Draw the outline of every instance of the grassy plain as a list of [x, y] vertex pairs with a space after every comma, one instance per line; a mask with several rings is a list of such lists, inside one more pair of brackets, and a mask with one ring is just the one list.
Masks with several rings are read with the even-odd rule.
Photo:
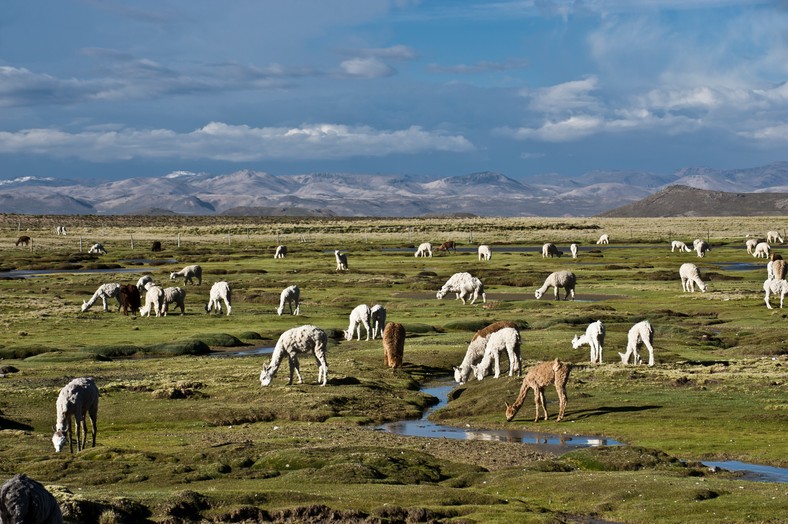
[[[319, 219], [2, 216], [2, 270], [60, 270], [26, 279], [0, 279], [0, 478], [22, 471], [52, 487], [74, 522], [255, 522], [259, 521], [436, 522], [782, 522], [788, 511], [786, 485], [747, 481], [734, 474], [709, 472], [698, 460], [738, 460], [788, 468], [788, 391], [786, 384], [788, 333], [785, 310], [765, 308], [762, 290], [766, 261], [746, 254], [744, 237], [784, 228], [784, 218], [602, 219]], [[473, 331], [497, 320], [513, 320], [522, 325], [524, 366], [557, 357], [573, 363], [565, 421], [555, 423], [556, 392], [546, 390], [551, 420], [533, 424], [530, 398], [512, 423], [505, 423], [502, 404], [517, 397], [519, 378], [488, 379], [456, 387], [447, 406], [434, 413], [432, 419], [450, 425], [483, 428], [521, 428], [570, 435], [597, 435], [616, 439], [628, 445], [581, 450], [558, 456], [536, 445], [476, 440], [466, 441], [399, 436], [371, 429], [374, 424], [419, 416], [434, 400], [418, 390], [422, 381], [447, 375], [461, 361]], [[102, 311], [100, 302], [84, 314], [79, 307], [104, 282], [134, 283], [143, 273], [169, 284], [168, 273], [195, 262], [203, 267], [203, 285], [187, 287], [187, 314], [147, 319]], [[288, 386], [286, 362], [270, 387], [260, 388], [258, 374], [267, 357], [216, 358], [215, 353], [273, 345], [282, 331], [309, 322], [329, 332], [329, 385], [319, 388], [314, 360], [300, 359], [304, 384]], [[98, 446], [73, 455], [54, 453], [50, 439], [58, 390], [73, 377], [93, 375], [101, 388]], [[359, 303], [384, 304], [390, 320], [406, 325], [405, 366], [400, 370], [383, 369], [381, 341], [340, 341], [350, 310]], [[646, 317], [655, 328], [656, 367], [622, 367], [616, 353], [625, 349], [627, 328]], [[485, 282], [487, 304], [435, 299], [435, 291], [457, 271], [468, 271]], [[534, 300], [533, 292], [550, 272], [570, 268], [578, 276], [577, 301]], [[589, 366], [587, 349], [573, 350], [569, 341], [597, 318], [606, 324], [605, 365]], [[203, 310], [212, 282], [227, 279], [234, 289], [232, 316], [207, 316]], [[683, 294], [678, 277], [680, 263], [696, 262], [709, 286], [708, 293]], [[301, 317], [275, 315], [280, 290], [293, 283], [301, 286]], [[708, 239], [713, 248], [705, 258], [670, 252], [670, 240]], [[414, 259], [414, 245], [458, 241], [460, 252]], [[539, 249], [548, 240], [567, 253], [559, 259], [542, 259]], [[335, 273], [334, 248], [348, 252], [350, 271]], [[483, 242], [493, 246], [492, 261], [478, 262], [474, 247]], [[93, 242], [102, 242], [110, 253], [99, 257], [85, 254]], [[13, 245], [19, 233], [33, 237], [33, 250]], [[288, 245], [288, 258], [273, 260], [275, 245]], [[568, 257], [569, 242], [581, 243], [579, 259]], [[594, 245], [601, 232], [611, 235], [610, 246]], [[164, 243], [161, 254], [148, 251], [153, 239]], [[68, 226], [67, 237], [53, 235], [57, 224]]]

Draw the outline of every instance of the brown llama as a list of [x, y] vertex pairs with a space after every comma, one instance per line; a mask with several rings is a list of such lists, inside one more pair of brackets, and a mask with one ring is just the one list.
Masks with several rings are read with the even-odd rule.
[[456, 243], [453, 241], [447, 241], [443, 243], [435, 250], [438, 251], [454, 251], [456, 254]]
[[530, 369], [523, 380], [519, 395], [512, 405], [506, 403], [506, 421], [511, 421], [524, 402], [529, 389], [534, 389], [535, 405], [535, 423], [539, 418], [539, 409], [540, 405], [544, 415], [544, 420], [548, 420], [548, 414], [544, 402], [544, 388], [551, 383], [554, 383], [559, 399], [559, 412], [556, 421], [562, 421], [567, 403], [566, 387], [571, 367], [557, 358], [553, 361], [540, 363]]
[[400, 323], [388, 322], [385, 327], [383, 333], [384, 361], [384, 365], [390, 368], [402, 367], [405, 338], [406, 335], [404, 326]]
[[151, 251], [154, 252], [161, 252], [162, 250], [162, 245], [161, 241], [154, 241], [152, 242]]
[[26, 235], [23, 235], [19, 236], [16, 242], [16, 246], [19, 246], [21, 243], [25, 246], [29, 246], [32, 241], [31, 237], [30, 237]]
[[121, 309], [124, 315], [128, 315], [129, 310], [135, 315], [141, 307], [141, 296], [138, 288], [132, 284], [120, 285], [119, 298], [121, 306]]

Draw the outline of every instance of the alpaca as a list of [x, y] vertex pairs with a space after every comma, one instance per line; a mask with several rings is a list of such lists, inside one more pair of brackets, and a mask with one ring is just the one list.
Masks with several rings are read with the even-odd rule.
[[108, 299], [115, 298], [118, 302], [118, 310], [120, 310], [121, 304], [119, 294], [121, 285], [117, 283], [107, 283], [100, 285], [91, 298], [87, 301], [83, 301], [81, 308], [82, 313], [86, 311], [99, 299], [101, 299], [103, 304], [103, 311], [108, 313]]
[[771, 260], [767, 265], [767, 279], [784, 279], [786, 275], [786, 269], [788, 268], [785, 261], [783, 260], [781, 255], [776, 253], [772, 252], [770, 256]]
[[163, 299], [160, 304], [162, 316], [167, 316], [169, 305], [173, 304], [181, 309], [181, 316], [185, 315], [185, 301], [186, 291], [180, 287], [169, 287], [163, 290]]
[[690, 252], [692, 251], [684, 242], [676, 240], [674, 240], [671, 244], [671, 252], [675, 252], [677, 250], [680, 252]]
[[770, 295], [773, 294], [780, 296], [780, 308], [783, 308], [784, 297], [788, 292], [788, 282], [784, 279], [768, 279], [764, 281], [763, 288], [766, 297], [764, 298], [767, 308], [773, 309], [770, 303]]
[[695, 292], [695, 285], [696, 283], [702, 292], [706, 292], [707, 286], [701, 279], [700, 273], [696, 265], [691, 263], [685, 263], [680, 266], [679, 272], [682, 285], [684, 292]]
[[554, 289], [555, 300], [560, 300], [559, 288], [564, 288], [566, 293], [565, 300], [568, 300], [570, 296], [574, 301], [575, 295], [576, 276], [571, 271], [558, 271], [550, 274], [546, 279], [541, 287], [535, 291], [535, 298], [540, 299], [548, 288], [552, 286]]
[[221, 301], [224, 302], [226, 309], [226, 315], [230, 315], [232, 310], [231, 301], [232, 292], [229, 283], [225, 281], [220, 281], [213, 284], [210, 291], [209, 301], [205, 307], [206, 313], [214, 312], [220, 314], [222, 313]]
[[[276, 311], [280, 317], [283, 313], [286, 302], [292, 315], [300, 315], [300, 288], [296, 285], [291, 285], [280, 292], [280, 303]], [[293, 308], [293, 302], [295, 302], [295, 311]]]
[[481, 261], [483, 260], [488, 261], [491, 259], [491, 248], [487, 245], [478, 245], [478, 260]]
[[6, 481], [0, 488], [0, 522], [12, 524], [63, 524], [62, 513], [57, 501], [46, 489], [43, 485], [24, 474], [17, 474]]
[[596, 244], [600, 245], [601, 244], [609, 244], [609, 235], [607, 234], [602, 234], [597, 241]]
[[372, 339], [374, 340], [379, 336], [383, 339], [383, 332], [386, 325], [386, 310], [381, 304], [374, 304], [370, 310], [370, 321], [372, 329]]
[[162, 250], [162, 245], [161, 241], [153, 241], [151, 247], [151, 251], [154, 252], [161, 252]]
[[290, 375], [288, 385], [292, 385], [294, 372], [298, 379], [298, 384], [302, 383], [299, 365], [298, 354], [312, 352], [319, 366], [318, 381], [322, 386], [326, 386], [328, 366], [326, 361], [327, 343], [327, 336], [324, 331], [314, 325], [305, 325], [285, 331], [279, 338], [277, 342], [269, 364], [263, 367], [260, 376], [261, 386], [266, 386], [270, 384], [280, 365], [282, 359], [286, 354], [288, 359]]
[[404, 349], [404, 345], [406, 334], [404, 326], [399, 323], [388, 322], [385, 326], [382, 335], [384, 351], [384, 365], [390, 368], [402, 367]]
[[287, 247], [284, 245], [280, 245], [276, 247], [276, 248], [274, 256], [275, 259], [281, 258], [285, 258], [287, 254]]
[[18, 246], [21, 244], [25, 246], [29, 246], [32, 242], [32, 238], [26, 235], [21, 235], [23, 236], [19, 236], [17, 240], [15, 245]]
[[460, 273], [456, 273], [449, 278], [436, 295], [437, 299], [442, 299], [447, 293], [452, 292], [457, 293], [457, 298], [462, 300], [463, 304], [467, 304], [467, 298], [472, 298], [471, 304], [474, 304], [477, 298], [481, 295], [483, 302], [486, 303], [486, 295], [483, 284], [478, 278], [473, 277], [470, 273], [464, 272]]
[[598, 320], [589, 324], [584, 334], [580, 336], [575, 335], [572, 341], [572, 348], [577, 349], [582, 345], [587, 343], [590, 347], [590, 362], [593, 364], [603, 364], [603, 350], [605, 335], [605, 329], [604, 324]]
[[430, 242], [426, 242], [419, 245], [416, 252], [414, 256], [417, 257], [432, 257], [432, 246]]
[[763, 242], [765, 241], [755, 238], [748, 238], [745, 243], [747, 249], [747, 253], [752, 255], [754, 250], [758, 243]]
[[636, 365], [642, 363], [638, 351], [638, 346], [641, 341], [646, 346], [649, 352], [649, 366], [654, 366], [653, 332], [653, 328], [648, 320], [644, 320], [635, 324], [628, 332], [628, 340], [626, 353], [618, 353], [621, 358], [622, 363], [627, 365], [630, 355], [633, 355], [633, 363]]
[[562, 257], [563, 252], [559, 251], [556, 246], [552, 243], [545, 243], [542, 247], [542, 258]]
[[107, 251], [101, 243], [95, 243], [89, 248], [88, 253], [89, 254], [107, 254]]
[[73, 444], [72, 440], [73, 428], [71, 422], [72, 416], [77, 430], [77, 451], [84, 449], [87, 439], [87, 429], [86, 416], [90, 418], [92, 429], [92, 447], [95, 447], [97, 428], [96, 424], [99, 398], [99, 391], [93, 378], [82, 377], [74, 379], [61, 389], [56, 403], [57, 413], [57, 418], [52, 441], [56, 452], [61, 452], [68, 441], [73, 454]]
[[499, 330], [507, 327], [517, 329], [516, 323], [509, 321], [500, 321], [489, 325], [475, 333], [467, 349], [463, 360], [459, 367], [455, 366], [453, 368], [455, 381], [459, 384], [464, 384], [472, 374], [472, 365], [477, 363], [483, 358], [488, 338], [491, 334]]
[[436, 251], [454, 251], [456, 254], [456, 243], [453, 241], [447, 241], [440, 244], [442, 245], [437, 248], [436, 247]]
[[766, 241], [770, 244], [777, 243], [778, 241], [781, 245], [783, 242], [783, 237], [779, 235], [778, 231], [770, 230], [772, 231], [768, 231], [766, 237]]
[[148, 275], [144, 275], [138, 280], [136, 286], [140, 294], [141, 293], [146, 289], [146, 284], [154, 282], [152, 276]]
[[566, 387], [571, 369], [570, 365], [562, 362], [557, 358], [553, 361], [543, 362], [536, 365], [530, 369], [523, 380], [518, 397], [512, 405], [505, 403], [506, 407], [505, 415], [507, 421], [511, 421], [515, 416], [525, 400], [529, 388], [534, 390], [535, 412], [534, 422], [538, 422], [540, 405], [544, 416], [544, 420], [548, 420], [548, 414], [544, 402], [544, 390], [550, 383], [554, 383], [559, 399], [559, 413], [556, 419], [557, 423], [563, 419], [567, 403]]
[[64, 235], [62, 236], [66, 236], [67, 232], [66, 231], [66, 227], [61, 225], [55, 227], [55, 232], [57, 236]]
[[513, 376], [516, 370], [518, 376], [521, 376], [521, 339], [519, 331], [515, 328], [505, 327], [489, 335], [485, 346], [485, 350], [481, 361], [475, 366], [471, 366], [476, 379], [482, 381], [489, 368], [491, 363], [494, 365], [494, 378], [500, 378], [500, 354], [505, 350], [508, 356], [510, 365], [509, 372], [509, 376]]
[[346, 253], [342, 253], [338, 250], [335, 250], [335, 256], [337, 265], [336, 266], [336, 271], [348, 271], [348, 262]]
[[578, 246], [576, 243], [572, 243], [571, 245], [570, 243], [570, 252], [571, 254], [573, 259], [576, 259], [578, 254]]
[[162, 303], [164, 299], [164, 291], [161, 287], [151, 283], [146, 286], [145, 305], [139, 309], [140, 316], [149, 316], [152, 310], [157, 318], [162, 314], [161, 313]]
[[697, 256], [702, 258], [705, 257], [706, 252], [711, 250], [709, 244], [705, 241], [701, 239], [695, 239], [693, 242], [693, 247], [697, 254]]
[[764, 242], [759, 242], [754, 249], [752, 255], [756, 258], [768, 258], [770, 255], [770, 247], [768, 243]]
[[129, 311], [135, 313], [139, 311], [141, 307], [141, 297], [140, 292], [137, 286], [130, 284], [120, 285], [119, 294], [119, 300], [123, 314], [127, 316]]
[[169, 279], [174, 280], [179, 277], [184, 277], [184, 285], [190, 283], [194, 285], [192, 278], [195, 277], [198, 279], [198, 285], [201, 285], [202, 277], [202, 271], [201, 266], [197, 265], [189, 265], [177, 272], [172, 272]]
[[370, 340], [370, 328], [371, 310], [369, 306], [365, 304], [360, 304], [353, 309], [349, 316], [349, 325], [348, 330], [344, 331], [345, 339], [349, 341], [352, 340], [354, 332], [357, 334], [357, 339], [361, 340], [361, 326], [363, 326], [366, 332], [366, 340]]

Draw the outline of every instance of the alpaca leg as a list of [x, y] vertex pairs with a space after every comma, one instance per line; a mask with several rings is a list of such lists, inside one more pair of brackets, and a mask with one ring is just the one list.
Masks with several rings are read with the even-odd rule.
[[92, 410], [89, 415], [90, 416], [92, 432], [92, 447], [95, 447], [96, 443], [97, 425], [97, 410]]
[[303, 383], [301, 374], [300, 373], [300, 364], [299, 360], [297, 356], [293, 356], [291, 362], [291, 368], [294, 372], [298, 380], [298, 383], [301, 384]]
[[[568, 291], [568, 292], [571, 297], [572, 301], [576, 300], [575, 299], [575, 292], [574, 288], [573, 288]], [[565, 298], [568, 300], [568, 297]]]
[[556, 390], [558, 394], [559, 400], [559, 413], [556, 421], [560, 421], [563, 419], [567, 402], [567, 398], [565, 388], [558, 384], [556, 384]]
[[365, 330], [366, 334], [366, 340], [369, 341], [370, 339], [371, 332], [370, 327], [370, 325], [368, 321], [361, 321], [363, 322], [363, 326]]
[[540, 406], [540, 397], [541, 391], [537, 388], [533, 387], [534, 392], [535, 414], [534, 422], [538, 422], [540, 411], [539, 412]]
[[498, 379], [500, 376], [500, 357], [499, 352], [495, 351], [493, 356], [494, 360], [494, 378]]
[[652, 345], [646, 340], [644, 340], [644, 344], [647, 348], [649, 353], [649, 361], [648, 365], [650, 366], [654, 366], [655, 361], [654, 360], [654, 350]]

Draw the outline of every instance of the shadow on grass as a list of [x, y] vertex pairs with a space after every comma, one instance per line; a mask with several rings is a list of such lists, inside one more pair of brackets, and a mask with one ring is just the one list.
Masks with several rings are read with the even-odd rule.
[[0, 417], [0, 430], [12, 430], [31, 431], [33, 430], [33, 426], [14, 421], [1, 416]]
[[660, 409], [664, 406], [652, 405], [647, 405], [643, 406], [604, 406], [591, 409], [567, 412], [566, 417], [570, 416], [575, 419], [581, 419], [596, 416], [600, 416], [609, 414], [635, 412], [657, 409]]

